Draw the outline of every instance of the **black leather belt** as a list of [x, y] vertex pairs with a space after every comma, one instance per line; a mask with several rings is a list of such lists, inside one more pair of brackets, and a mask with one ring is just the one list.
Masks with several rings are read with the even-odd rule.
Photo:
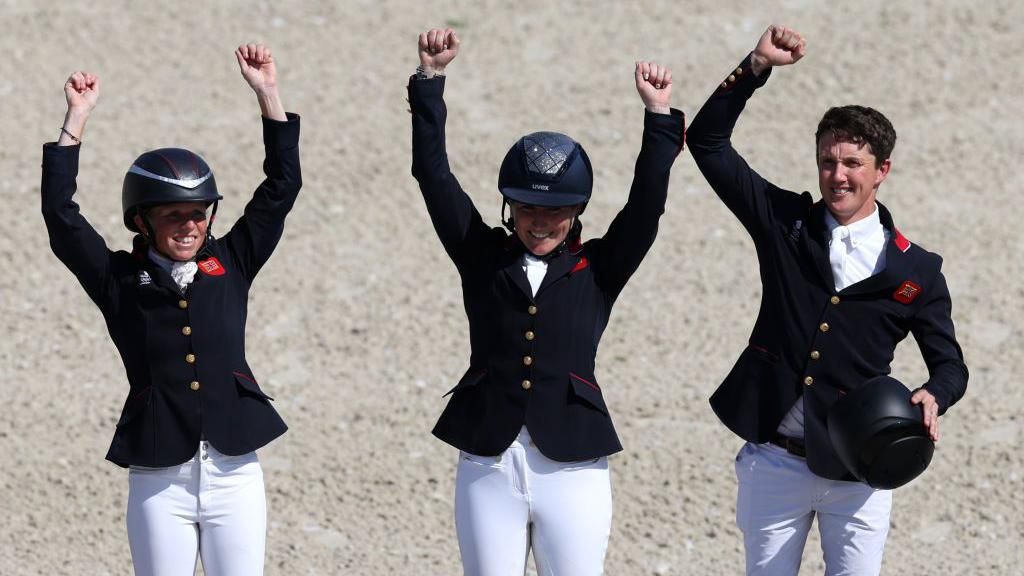
[[802, 439], [793, 438], [785, 436], [776, 432], [768, 442], [784, 449], [790, 454], [802, 458], [806, 458], [806, 450]]

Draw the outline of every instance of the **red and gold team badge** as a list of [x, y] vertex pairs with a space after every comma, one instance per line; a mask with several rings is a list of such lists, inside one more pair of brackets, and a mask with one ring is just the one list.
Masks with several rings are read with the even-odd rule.
[[893, 295], [894, 299], [904, 304], [909, 304], [921, 293], [921, 287], [912, 281], [907, 280], [903, 282]]
[[225, 274], [226, 270], [216, 257], [210, 257], [197, 263], [198, 269], [205, 274], [211, 276], [221, 276]]

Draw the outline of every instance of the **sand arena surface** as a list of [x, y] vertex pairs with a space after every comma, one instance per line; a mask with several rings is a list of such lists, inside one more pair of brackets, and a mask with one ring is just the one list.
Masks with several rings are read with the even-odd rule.
[[[276, 53], [285, 107], [301, 114], [304, 187], [280, 246], [253, 288], [248, 325], [248, 360], [292, 430], [262, 451], [269, 505], [267, 574], [459, 574], [452, 514], [455, 450], [429, 435], [447, 392], [468, 364], [467, 332], [456, 273], [435, 237], [410, 169], [410, 131], [404, 87], [416, 64], [416, 35], [430, 26], [455, 25], [463, 39], [462, 52], [448, 71], [449, 151], [453, 167], [489, 223], [498, 223], [497, 168], [508, 146], [523, 133], [543, 129], [566, 131], [585, 144], [596, 169], [595, 197], [584, 218], [586, 237], [601, 234], [625, 199], [641, 134], [642, 106], [631, 81], [633, 60], [649, 57], [673, 68], [673, 103], [691, 115], [773, 20], [792, 25], [808, 38], [808, 56], [795, 66], [779, 70], [749, 104], [734, 137], [738, 148], [759, 172], [786, 188], [816, 190], [812, 137], [817, 120], [829, 105], [862, 102], [889, 115], [899, 133], [892, 174], [879, 193], [908, 238], [944, 255], [959, 336], [972, 374], [966, 398], [941, 420], [943, 437], [930, 470], [896, 494], [885, 574], [1021, 575], [1024, 556], [1021, 374], [1024, 370], [1024, 249], [1018, 165], [1024, 155], [1023, 4], [1012, 0], [833, 3], [802, 0], [752, 2], [460, 2], [372, 1], [316, 2], [42, 2], [2, 0], [0, 6], [1, 203], [5, 206], [0, 244], [3, 338], [0, 342], [0, 473], [4, 518], [0, 525], [0, 574], [128, 574], [131, 568], [124, 522], [127, 473], [103, 460], [127, 388], [123, 368], [98, 311], [50, 251], [38, 206], [40, 145], [56, 138], [65, 108], [61, 85], [72, 70], [87, 69], [102, 76], [102, 94], [85, 133], [77, 201], [111, 247], [130, 246], [119, 212], [122, 174], [141, 151], [183, 145], [207, 158], [225, 195], [216, 229], [228, 229], [261, 177], [262, 150], [257, 103], [237, 71], [232, 49], [243, 40], [265, 41]], [[717, 422], [706, 401], [746, 342], [760, 295], [752, 243], [683, 153], [675, 164], [667, 209], [656, 244], [618, 303], [599, 354], [597, 371], [626, 451], [611, 459], [616, 510], [606, 569], [612, 575], [737, 574], [742, 566], [742, 544], [734, 522], [733, 455], [742, 443]], [[914, 386], [927, 378], [915, 344], [910, 340], [898, 349], [893, 374]], [[821, 574], [820, 549], [813, 531], [801, 575]]]

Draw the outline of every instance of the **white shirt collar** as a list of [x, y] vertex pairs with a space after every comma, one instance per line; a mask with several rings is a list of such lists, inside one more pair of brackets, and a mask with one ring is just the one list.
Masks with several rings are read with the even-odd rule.
[[840, 229], [839, 233], [841, 238], [849, 238], [849, 243], [851, 248], [855, 248], [860, 244], [874, 237], [882, 226], [880, 220], [879, 211], [876, 203], [871, 214], [864, 218], [845, 226], [839, 224], [830, 211], [826, 210], [825, 215], [826, 226], [834, 239], [836, 236], [836, 230]]

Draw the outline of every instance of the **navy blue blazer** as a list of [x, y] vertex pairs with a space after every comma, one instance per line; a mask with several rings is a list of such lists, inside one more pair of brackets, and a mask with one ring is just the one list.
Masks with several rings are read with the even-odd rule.
[[965, 394], [968, 375], [951, 317], [951, 300], [941, 268], [942, 258], [911, 242], [896, 229], [890, 212], [879, 203], [880, 221], [889, 233], [885, 270], [838, 292], [835, 288], [830, 263], [824, 204], [807, 192], [799, 194], [777, 187], [752, 170], [732, 146], [731, 135], [737, 119], [754, 91], [766, 82], [770, 72], [755, 78], [748, 57], [719, 87], [697, 114], [687, 135], [691, 155], [713, 189], [752, 237], [758, 257], [763, 294], [750, 342], [711, 399], [712, 408], [724, 424], [743, 439], [757, 443], [768, 442], [795, 401], [803, 401], [807, 465], [814, 474], [831, 479], [853, 479], [838, 458], [830, 442], [826, 423], [828, 409], [841, 395], [876, 376], [888, 374], [897, 344], [913, 333], [931, 376], [922, 386], [935, 396], [942, 414]]
[[513, 441], [524, 423], [542, 454], [556, 461], [578, 461], [612, 454], [622, 449], [595, 374], [595, 354], [616, 298], [653, 244], [666, 199], [671, 166], [683, 144], [684, 116], [676, 109], [669, 115], [645, 113], [643, 141], [627, 203], [613, 221], [604, 237], [573, 245], [549, 259], [546, 274], [535, 297], [522, 267], [525, 249], [515, 236], [486, 224], [450, 170], [445, 147], [446, 108], [443, 99], [444, 77], [424, 80], [413, 77], [408, 88], [412, 117], [413, 176], [417, 179], [436, 233], [460, 274], [471, 342], [469, 369], [450, 393], [451, 397], [433, 431], [438, 438], [468, 453], [490, 456], [501, 454]]
[[180, 464], [194, 456], [201, 438], [208, 440], [220, 452], [230, 455], [246, 454], [268, 443], [288, 429], [253, 375], [245, 356], [245, 329], [249, 288], [259, 270], [271, 255], [282, 234], [285, 217], [293, 205], [301, 185], [298, 144], [299, 117], [291, 114], [286, 122], [262, 119], [266, 156], [263, 166], [266, 176], [247, 205], [243, 215], [225, 236], [206, 243], [197, 257], [199, 272], [183, 295], [169, 275], [147, 257], [147, 245], [137, 236], [133, 252], [109, 250], [103, 239], [83, 217], [74, 199], [80, 146], [43, 145], [42, 210], [53, 253], [71, 270], [103, 315], [108, 331], [124, 362], [130, 388], [106, 458], [119, 466], [137, 465], [163, 467]]

